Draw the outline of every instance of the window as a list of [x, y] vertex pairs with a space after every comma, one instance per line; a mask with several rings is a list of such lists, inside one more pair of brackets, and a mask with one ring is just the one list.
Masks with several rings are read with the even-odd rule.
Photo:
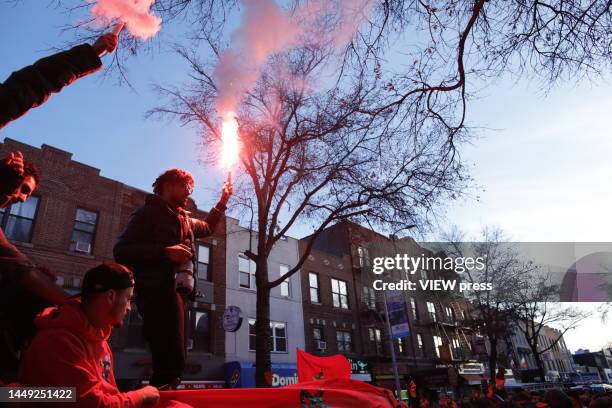
[[[287, 343], [286, 324], [284, 323], [270, 321], [271, 335], [271, 352], [287, 352]], [[255, 351], [256, 347], [256, 336], [255, 319], [249, 319], [249, 351]]]
[[414, 298], [411, 297], [410, 299], [410, 303], [412, 315], [414, 320], [418, 320], [418, 310], [417, 305]]
[[352, 350], [352, 337], [351, 332], [345, 331], [337, 331], [336, 334], [338, 350], [338, 352], [351, 352]]
[[450, 306], [446, 306], [445, 309], [446, 316], [450, 321], [454, 321], [454, 315], [451, 307]]
[[7, 208], [0, 209], [0, 225], [3, 229], [7, 238], [14, 241], [25, 242], [31, 242], [34, 222], [36, 217], [39, 199], [37, 196], [32, 196], [24, 202], [14, 204]]
[[310, 271], [309, 275], [310, 299], [312, 303], [320, 303], [319, 290], [319, 283], [318, 274], [311, 272]]
[[397, 342], [398, 351], [400, 354], [404, 354], [405, 349], [403, 343], [402, 339], [398, 337]]
[[88, 254], [91, 254], [93, 245], [98, 213], [78, 208], [77, 207], [74, 227], [72, 233], [70, 247], [69, 246], [70, 251]]
[[459, 355], [460, 354], [461, 348], [460, 343], [458, 338], [454, 338], [452, 339], [453, 353], [456, 359]]
[[[286, 297], [290, 297], [290, 278], [287, 278], [287, 279], [282, 282], [281, 282], [280, 286], [281, 296]], [[282, 276], [289, 272], [290, 268], [288, 265], [281, 264], [280, 267], [280, 276]]]
[[436, 322], [437, 320], [437, 316], [435, 306], [432, 302], [427, 302], [427, 307], [430, 318], [433, 322]]
[[324, 341], [324, 332], [322, 327], [313, 327], [313, 339], [316, 341]]
[[369, 309], [376, 310], [376, 302], [375, 291], [373, 287], [369, 286], [364, 286], [363, 289], [363, 303], [367, 305]]
[[333, 279], [332, 277], [331, 282], [332, 290], [333, 306], [337, 308], [349, 309], [348, 300], [348, 295], [346, 282], [341, 280]]
[[422, 270], [420, 271], [421, 275], [421, 279], [423, 280], [427, 280], [428, 278], [427, 272], [426, 270]]
[[373, 346], [373, 349], [377, 355], [381, 355], [383, 352], [383, 350], [381, 330], [377, 328], [370, 328], [368, 329], [369, 333], [369, 339]]
[[198, 310], [190, 310], [191, 335], [193, 342], [193, 350], [197, 351], [210, 352], [210, 318], [208, 311]]
[[205, 280], [210, 280], [209, 270], [210, 258], [210, 247], [203, 245], [198, 245], [198, 252], [197, 275], [198, 279]]
[[255, 272], [256, 266], [254, 261], [242, 255], [239, 255], [239, 283], [240, 287], [251, 289], [256, 289], [255, 278]]
[[360, 267], [365, 267], [370, 266], [370, 261], [368, 249], [363, 247], [358, 247], [358, 251], [359, 261]]
[[442, 341], [440, 336], [433, 336], [434, 344], [435, 351], [438, 358], [440, 357], [440, 354], [439, 347], [442, 346]]
[[256, 335], [255, 320], [253, 319], [249, 319], [249, 350], [252, 351], [256, 350]]
[[419, 333], [417, 333], [417, 339], [418, 347], [420, 350], [424, 350], [424, 343], [423, 345], [422, 335]]

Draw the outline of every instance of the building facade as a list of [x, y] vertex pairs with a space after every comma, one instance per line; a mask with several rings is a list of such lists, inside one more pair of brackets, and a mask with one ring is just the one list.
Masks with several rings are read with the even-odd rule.
[[[56, 283], [69, 292], [78, 292], [85, 271], [101, 263], [114, 261], [112, 252], [116, 240], [127, 224], [131, 213], [144, 204], [146, 192], [100, 175], [100, 170], [73, 160], [71, 153], [44, 144], [40, 149], [6, 138], [0, 145], [0, 157], [17, 150], [38, 167], [42, 175], [40, 186], [26, 202], [0, 210], [0, 222], [8, 238], [37, 265], [48, 268], [56, 277]], [[225, 335], [219, 323], [225, 307], [225, 222], [223, 218], [212, 236], [199, 242], [198, 285], [198, 297], [190, 305], [188, 315], [188, 357], [185, 379], [222, 380], [225, 351]], [[142, 325], [135, 303], [122, 328], [114, 330], [110, 342], [115, 354], [117, 380], [128, 381], [149, 378], [151, 362], [141, 331]], [[204, 218], [207, 214], [197, 209], [192, 202], [189, 209], [198, 217]]]
[[[391, 359], [391, 343], [394, 349], [399, 373], [402, 381], [409, 375], [418, 377], [419, 373], [431, 373], [437, 368], [444, 370], [478, 358], [472, 351], [473, 332], [462, 325], [462, 321], [469, 319], [467, 303], [462, 297], [441, 295], [434, 292], [420, 290], [399, 292], [411, 335], [391, 341], [385, 322], [385, 296], [382, 291], [374, 290], [373, 283], [378, 277], [372, 270], [374, 257], [393, 257], [397, 254], [407, 254], [411, 256], [432, 255], [410, 238], [386, 237], [371, 230], [350, 222], [341, 222], [324, 230], [317, 238], [307, 262], [303, 266], [302, 276], [304, 293], [304, 316], [307, 351], [320, 355], [341, 353], [352, 359], [365, 362], [370, 368], [372, 380], [377, 385], [393, 388], [393, 369]], [[407, 279], [414, 281], [440, 278], [439, 271], [423, 271], [407, 276], [398, 271], [387, 279]], [[303, 252], [311, 238], [306, 236], [300, 243]], [[321, 338], [326, 348], [319, 347]]]
[[612, 348], [605, 348], [596, 352], [591, 352], [588, 350], [581, 350], [572, 356], [575, 363], [578, 369], [581, 373], [598, 373], [601, 381], [612, 384]]
[[[225, 333], [226, 362], [235, 364], [236, 368], [242, 371], [241, 376], [250, 378], [242, 382], [242, 386], [253, 385], [256, 337], [255, 332], [256, 303], [255, 263], [244, 255], [245, 250], [257, 247], [256, 233], [240, 226], [238, 220], [227, 217], [226, 296], [227, 305], [238, 306], [242, 312], [243, 321], [241, 327], [235, 332]], [[296, 370], [296, 348], [304, 349], [304, 326], [302, 306], [301, 274], [297, 272], [286, 281], [271, 290], [270, 307], [270, 315], [272, 334], [272, 354], [273, 386], [285, 385], [294, 381]], [[269, 281], [274, 280], [287, 272], [296, 265], [299, 259], [298, 242], [295, 238], [285, 237], [275, 244], [268, 261]]]
[[[567, 348], [561, 332], [557, 329], [546, 326], [542, 326], [538, 335], [538, 348], [547, 380], [554, 381], [564, 378], [575, 370], [571, 354]], [[510, 358], [510, 366], [519, 372], [519, 378], [524, 378], [526, 381], [533, 376], [538, 376], [536, 361], [531, 348], [524, 333], [519, 328], [515, 328], [512, 335], [506, 345], [507, 351]]]

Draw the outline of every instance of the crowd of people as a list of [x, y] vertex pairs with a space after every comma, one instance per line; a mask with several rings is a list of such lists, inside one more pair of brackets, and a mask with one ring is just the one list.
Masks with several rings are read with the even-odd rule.
[[[186, 300], [194, 298], [196, 291], [195, 266], [197, 262], [196, 239], [211, 235], [222, 216], [232, 192], [231, 182], [225, 183], [220, 200], [204, 220], [193, 219], [186, 207], [195, 183], [190, 173], [180, 169], [170, 169], [161, 174], [153, 184], [153, 194], [148, 195], [143, 207], [134, 212], [114, 248], [115, 263], [107, 262], [85, 271], [80, 295], [71, 296], [56, 284], [55, 272], [33, 262], [8, 240], [0, 227], [0, 385], [14, 384], [24, 387], [75, 387], [79, 407], [117, 406], [136, 407], [154, 404], [159, 400], [159, 389], [170, 389], [179, 385], [185, 364], [184, 320]], [[103, 34], [94, 44], [84, 44], [42, 59], [10, 75], [0, 86], [0, 128], [45, 102], [49, 97], [77, 79], [101, 69], [101, 56], [115, 50], [118, 39], [116, 33]], [[144, 335], [152, 351], [153, 373], [149, 386], [123, 393], [117, 387], [113, 372], [113, 357], [108, 341], [113, 328], [121, 326], [134, 300], [142, 317]], [[0, 164], [0, 209], [25, 202], [39, 186], [43, 179], [38, 169], [19, 152], [11, 152]]]

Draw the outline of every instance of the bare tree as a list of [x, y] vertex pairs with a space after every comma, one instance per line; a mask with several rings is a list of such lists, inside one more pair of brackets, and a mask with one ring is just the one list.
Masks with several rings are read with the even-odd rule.
[[[565, 306], [559, 302], [559, 285], [551, 284], [550, 275], [540, 270], [533, 273], [530, 279], [524, 282], [520, 289], [516, 312], [519, 323], [518, 327], [525, 337], [534, 357], [540, 376], [544, 378], [546, 371], [541, 357], [556, 346], [567, 331], [577, 328], [583, 320], [587, 317], [586, 313], [572, 306]], [[545, 334], [545, 327], [556, 327], [559, 331], [559, 335], [554, 337], [549, 345], [543, 344], [540, 336]]]
[[[312, 90], [307, 84], [326, 70], [334, 53], [327, 48], [306, 46], [273, 58], [255, 87], [246, 97], [237, 114], [243, 148], [237, 186], [238, 201], [246, 210], [254, 212], [257, 246], [245, 252], [256, 263], [257, 306], [256, 321], [257, 342], [256, 347], [257, 385], [266, 386], [265, 373], [271, 370], [270, 354], [269, 301], [270, 290], [298, 271], [308, 256], [314, 242], [321, 231], [334, 222], [349, 218], [357, 222], [367, 221], [391, 231], [398, 231], [415, 225], [425, 226], [442, 199], [461, 195], [468, 180], [460, 161], [449, 153], [447, 130], [434, 118], [415, 111], [409, 128], [392, 112], [373, 112], [383, 96], [381, 88], [359, 78], [349, 78], [341, 84], [335, 83], [326, 89]], [[185, 124], [192, 123], [199, 129], [207, 163], [217, 162], [220, 136], [218, 115], [214, 108], [217, 96], [216, 87], [205, 65], [197, 61], [194, 55], [184, 51], [183, 55], [192, 65], [195, 82], [185, 89], [160, 88], [160, 92], [168, 97], [168, 104], [156, 109], [151, 113], [177, 117]], [[310, 225], [313, 230], [312, 239], [298, 261], [288, 273], [276, 279], [269, 279], [267, 261], [274, 244], [297, 223]]]
[[517, 250], [507, 240], [500, 229], [487, 227], [482, 232], [477, 241], [466, 242], [465, 235], [456, 229], [446, 234], [442, 240], [449, 242], [443, 246], [448, 255], [454, 257], [469, 257], [482, 259], [484, 267], [467, 270], [461, 276], [463, 281], [472, 284], [491, 284], [491, 290], [469, 290], [463, 293], [475, 309], [470, 319], [465, 323], [487, 337], [490, 347], [488, 358], [488, 363], [490, 378], [494, 378], [499, 361], [499, 350], [514, 333], [517, 322], [516, 315], [518, 304], [519, 289], [536, 268], [531, 262], [521, 259]]
[[[532, 1], [516, 0], [499, 2], [483, 0], [371, 0], [362, 11], [367, 17], [350, 43], [342, 50], [343, 64], [339, 77], [350, 71], [381, 77], [391, 98], [383, 100], [379, 108], [398, 108], [412, 105], [415, 99], [425, 99], [424, 107], [434, 115], [439, 115], [449, 128], [458, 129], [465, 125], [467, 96], [475, 91], [491, 78], [508, 73], [514, 74], [517, 79], [524, 75], [539, 77], [545, 90], [560, 81], [596, 78], [610, 69], [612, 38], [609, 28], [612, 24], [611, 2], [607, 0], [566, 0]], [[229, 14], [241, 8], [238, 0], [156, 0], [153, 11], [162, 18], [165, 26], [184, 24], [186, 40], [204, 41], [218, 48]], [[125, 58], [141, 49], [142, 43], [123, 35], [122, 46], [129, 52], [118, 55], [111, 67], [125, 74]], [[51, 4], [59, 4], [71, 11], [85, 10], [92, 5], [78, 0], [52, 0]], [[323, 0], [294, 0], [287, 5], [288, 10]], [[392, 54], [403, 58], [400, 66], [390, 64]], [[448, 119], [446, 112], [457, 108], [461, 113]]]

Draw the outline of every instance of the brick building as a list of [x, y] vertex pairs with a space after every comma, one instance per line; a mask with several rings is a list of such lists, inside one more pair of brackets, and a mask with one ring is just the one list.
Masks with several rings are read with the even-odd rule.
[[[40, 149], [6, 138], [0, 145], [0, 157], [5, 157], [10, 152], [18, 150], [42, 172], [42, 184], [25, 203], [17, 204], [0, 211], [0, 222], [8, 238], [37, 265], [46, 266], [57, 275], [57, 283], [70, 292], [76, 292], [81, 284], [83, 274], [90, 268], [102, 262], [113, 261], [112, 250], [117, 238], [125, 227], [132, 212], [143, 204], [147, 193], [100, 175], [100, 170], [72, 160], [72, 154], [45, 144]], [[188, 314], [189, 328], [186, 379], [221, 380], [225, 353], [225, 334], [219, 323], [225, 304], [225, 219], [223, 219], [213, 235], [199, 242], [198, 285], [201, 293], [191, 305]], [[141, 322], [134, 304], [123, 328], [115, 330], [110, 341], [115, 352], [116, 374], [117, 379], [137, 379], [148, 378], [150, 367], [150, 356], [146, 350], [141, 331]], [[199, 210], [191, 203], [195, 216], [204, 218], [207, 214]]]
[[[385, 236], [351, 222], [341, 222], [324, 230], [314, 243], [310, 256], [302, 269], [302, 284], [304, 296], [304, 317], [306, 350], [315, 354], [324, 355], [341, 353], [352, 359], [367, 362], [373, 382], [393, 389], [393, 372], [391, 363], [389, 338], [385, 323], [383, 292], [374, 290], [372, 284], [377, 277], [372, 271], [372, 260], [376, 257], [393, 257], [397, 254], [407, 254], [411, 256], [434, 255], [421, 247], [411, 238], [399, 239]], [[472, 361], [479, 357], [472, 353], [473, 332], [462, 325], [460, 321], [469, 319], [468, 304], [461, 296], [442, 295], [437, 292], [417, 290], [401, 292], [408, 320], [411, 335], [393, 342], [400, 378], [426, 372], [430, 373], [438, 367], [454, 366], [459, 367], [463, 362]], [[407, 277], [412, 281], [441, 278], [440, 272], [429, 270]], [[309, 236], [300, 241], [302, 252], [309, 241]], [[392, 280], [404, 278], [397, 270]]]

